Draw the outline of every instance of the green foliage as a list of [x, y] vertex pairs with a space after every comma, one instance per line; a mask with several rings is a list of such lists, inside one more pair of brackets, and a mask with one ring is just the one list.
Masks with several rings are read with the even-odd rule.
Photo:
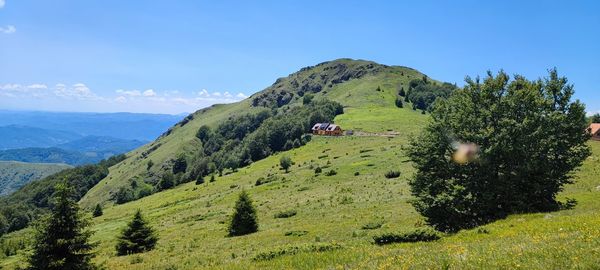
[[294, 231], [288, 231], [284, 233], [284, 236], [293, 236], [297, 237], [306, 235], [307, 233], [308, 235], [308, 231], [300, 230], [296, 230]]
[[147, 163], [147, 168], [145, 169], [149, 170], [153, 167], [154, 163], [152, 160], [149, 160]]
[[92, 214], [93, 217], [98, 217], [103, 215], [103, 211], [100, 205], [101, 204], [97, 204], [94, 209], [93, 213]]
[[298, 211], [292, 209], [288, 210], [276, 213], [274, 216], [274, 218], [289, 218], [294, 216], [298, 213], [296, 212]]
[[230, 222], [228, 229], [229, 236], [239, 236], [249, 234], [258, 231], [258, 224], [256, 211], [252, 203], [252, 201], [246, 192], [242, 191], [240, 194], [235, 206], [233, 215]]
[[425, 78], [421, 79], [417, 79], [410, 81], [409, 85], [409, 89], [405, 97], [405, 101], [410, 101], [413, 105], [413, 109], [417, 109], [425, 111], [429, 109], [431, 105], [435, 102], [438, 97], [447, 98], [453, 92], [458, 88], [456, 86], [449, 83], [443, 83], [441, 84], [433, 83]]
[[[589, 137], [585, 131], [587, 127], [584, 105], [578, 101], [572, 102], [573, 88], [564, 77], [558, 77], [556, 70], [551, 70], [548, 78], [532, 82], [519, 75], [511, 82], [508, 75], [501, 71], [496, 77], [489, 73], [483, 82], [467, 78], [465, 89], [458, 90], [446, 101], [440, 102], [432, 112], [432, 120], [418, 140], [413, 140], [407, 153], [418, 171], [410, 184], [413, 195], [417, 198], [413, 203], [418, 212], [427, 218], [428, 222], [440, 230], [449, 231], [472, 227], [498, 219], [512, 213], [546, 211], [558, 209], [557, 194], [565, 184], [572, 183], [571, 174], [591, 153], [586, 143]], [[463, 143], [480, 149], [471, 158], [464, 161], [452, 158]]]
[[153, 228], [149, 226], [143, 217], [140, 210], [137, 210], [132, 220], [131, 220], [118, 238], [116, 247], [117, 255], [121, 256], [149, 251], [155, 248], [158, 238]]
[[10, 194], [26, 184], [46, 177], [66, 169], [71, 168], [71, 166], [63, 164], [30, 163], [10, 161], [0, 161], [0, 196], [5, 196]]
[[279, 162], [282, 169], [284, 169], [286, 173], [287, 173], [289, 169], [292, 165], [293, 163], [290, 157], [286, 155], [285, 155], [281, 157]]
[[196, 134], [196, 137], [201, 140], [202, 143], [205, 143], [208, 139], [210, 137], [211, 131], [209, 127], [205, 125], [202, 125], [198, 130]]
[[314, 171], [315, 174], [319, 174], [322, 173], [322, 168], [320, 167], [316, 167]]
[[108, 175], [108, 168], [124, 159], [125, 155], [117, 155], [94, 165], [87, 165], [64, 170], [40, 180], [29, 183], [17, 191], [5, 197], [0, 197], [0, 216], [4, 216], [4, 219], [8, 221], [8, 227], [5, 232], [12, 232], [26, 227], [31, 221], [35, 220], [42, 214], [48, 213], [51, 206], [51, 198], [55, 191], [55, 186], [65, 181], [73, 188], [75, 201], [81, 199], [85, 193], [101, 180]]
[[600, 123], [600, 113], [597, 113], [591, 116], [591, 122], [594, 123]]
[[173, 164], [172, 170], [173, 174], [184, 173], [186, 172], [187, 168], [187, 162], [185, 156], [186, 155], [180, 154], [175, 160]]
[[204, 183], [205, 181], [203, 176], [199, 176], [196, 180], [195, 183], [196, 185], [200, 185]]
[[361, 229], [366, 230], [373, 230], [378, 229], [382, 227], [383, 223], [379, 221], [375, 221], [377, 222], [370, 222], [366, 224], [364, 224], [361, 228]]
[[283, 177], [279, 177], [276, 175], [270, 175], [265, 178], [266, 177], [260, 177], [256, 180], [255, 185], [258, 186], [268, 183], [273, 182], [284, 179]]
[[397, 178], [399, 177], [401, 173], [400, 171], [391, 170], [387, 172], [384, 175], [385, 177], [389, 179], [393, 178]]
[[332, 170], [327, 171], [325, 174], [327, 176], [333, 176], [337, 174], [337, 171], [332, 169]]
[[158, 183], [158, 184], [157, 188], [160, 190], [165, 190], [174, 187], [175, 183], [175, 176], [170, 172], [164, 172], [162, 176]]
[[55, 201], [50, 214], [36, 226], [36, 232], [34, 238], [33, 251], [28, 261], [30, 265], [28, 269], [41, 269], [48, 270], [55, 269], [59, 270], [97, 269], [91, 262], [93, 255], [92, 250], [94, 246], [88, 242], [92, 232], [87, 229], [89, 223], [80, 216], [78, 203], [73, 199], [76, 195], [74, 189], [64, 183], [56, 186], [56, 191], [53, 197]]
[[302, 100], [304, 105], [307, 105], [311, 103], [314, 97], [314, 95], [309, 93], [303, 96], [303, 100]]
[[404, 106], [401, 98], [399, 97], [397, 97], [395, 101], [395, 103], [396, 107], [400, 108], [404, 108], [402, 107]]
[[399, 96], [404, 97], [406, 96], [406, 91], [405, 93], [404, 87], [401, 87], [401, 88], [398, 93]]
[[[305, 136], [314, 123], [331, 121], [337, 115], [343, 112], [342, 106], [338, 103], [326, 100], [311, 100], [311, 102], [302, 106], [289, 109], [277, 109], [274, 114], [269, 110], [261, 110], [257, 113], [250, 113], [232, 117], [223, 122], [213, 131], [206, 126], [202, 126], [197, 133], [203, 143], [203, 149], [192, 165], [192, 171], [194, 175], [207, 175], [228, 168], [233, 170], [264, 158], [275, 152], [302, 146], [310, 140], [311, 136]], [[214, 169], [206, 164], [214, 164]]]
[[386, 233], [374, 236], [373, 239], [375, 244], [380, 245], [395, 243], [422, 242], [426, 242], [433, 241], [440, 239], [441, 237], [437, 231], [427, 228], [421, 228], [413, 231], [406, 232], [400, 233]]
[[273, 250], [260, 252], [253, 257], [253, 261], [266, 261], [270, 260], [286, 255], [294, 255], [300, 253], [320, 252], [324, 252], [336, 250], [344, 248], [340, 245], [335, 243], [319, 243], [317, 244], [306, 244], [302, 245], [281, 247]]
[[113, 196], [112, 198], [115, 203], [119, 204], [123, 204], [136, 199], [134, 194], [132, 190], [128, 187], [121, 187]]

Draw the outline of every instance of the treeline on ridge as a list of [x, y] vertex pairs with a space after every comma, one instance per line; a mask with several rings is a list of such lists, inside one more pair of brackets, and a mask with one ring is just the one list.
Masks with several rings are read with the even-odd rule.
[[202, 142], [202, 148], [193, 153], [181, 153], [169, 162], [167, 166], [161, 166], [158, 173], [150, 170], [155, 164], [148, 162], [148, 170], [143, 179], [131, 180], [131, 185], [122, 187], [111, 198], [117, 203], [125, 203], [180, 184], [192, 181], [199, 183], [204, 182], [204, 177], [217, 174], [222, 175], [224, 171], [228, 169], [233, 171], [269, 156], [273, 153], [299, 147], [310, 141], [311, 136], [307, 134], [314, 123], [321, 122], [330, 122], [338, 115], [343, 113], [343, 108], [341, 104], [325, 99], [317, 99], [310, 95], [304, 95], [302, 102], [271, 109], [266, 108], [254, 113], [249, 113], [231, 117], [214, 128], [205, 125], [200, 127], [195, 136]]
[[438, 97], [447, 98], [457, 89], [457, 86], [448, 82], [440, 83], [433, 82], [423, 75], [422, 79], [414, 79], [409, 82], [408, 90], [404, 93], [404, 89], [400, 89], [400, 96], [404, 96], [404, 101], [409, 102], [413, 104], [413, 110], [417, 110], [428, 111]]

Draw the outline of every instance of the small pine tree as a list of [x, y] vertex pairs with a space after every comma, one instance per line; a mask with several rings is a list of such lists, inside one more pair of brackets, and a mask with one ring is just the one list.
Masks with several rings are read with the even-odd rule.
[[103, 211], [100, 205], [101, 204], [97, 204], [95, 207], [94, 211], [93, 212], [93, 217], [98, 217], [103, 215]]
[[405, 93], [404, 87], [402, 87], [399, 92], [399, 95], [403, 97], [407, 96], [406, 95], [406, 91]]
[[257, 214], [251, 200], [246, 192], [242, 191], [236, 203], [233, 216], [229, 225], [228, 232], [229, 230], [229, 236], [239, 236], [248, 234], [256, 232], [258, 229]]
[[117, 245], [116, 246], [117, 254], [119, 256], [144, 252], [154, 249], [155, 246], [158, 239], [154, 230], [150, 227], [142, 216], [140, 210], [138, 210], [131, 221], [129, 222], [127, 227], [123, 230], [121, 236], [119, 236]]
[[196, 180], [195, 184], [198, 185], [200, 185], [204, 183], [204, 178], [203, 176], [199, 176]]
[[396, 98], [395, 105], [399, 108], [403, 108], [403, 103], [401, 99], [400, 98]]
[[210, 182], [215, 182], [215, 178], [214, 174], [212, 174], [210, 180]]
[[154, 166], [154, 162], [151, 160], [150, 159], [147, 163], [147, 170], [149, 170]]
[[92, 234], [87, 228], [90, 224], [83, 219], [79, 212], [79, 207], [77, 203], [74, 199], [74, 189], [63, 182], [55, 187], [56, 191], [53, 196], [55, 200], [51, 213], [36, 226], [36, 232], [34, 237], [33, 252], [28, 260], [30, 265], [28, 268], [33, 270], [42, 269], [47, 270], [60, 269], [77, 270], [96, 269], [97, 267], [92, 264], [91, 260], [94, 256], [92, 252], [94, 245], [89, 243], [89, 239]]
[[288, 172], [290, 167], [292, 166], [292, 161], [290, 157], [288, 156], [282, 156], [280, 159], [280, 164], [281, 168], [285, 170], [286, 174]]

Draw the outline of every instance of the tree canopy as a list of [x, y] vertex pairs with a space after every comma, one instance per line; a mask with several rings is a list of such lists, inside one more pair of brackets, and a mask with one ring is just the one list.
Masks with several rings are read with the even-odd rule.
[[[417, 170], [410, 184], [412, 192], [416, 199], [412, 204], [437, 230], [452, 231], [472, 227], [504, 217], [511, 213], [555, 210], [560, 206], [555, 197], [563, 186], [573, 182], [571, 173], [591, 154], [586, 143], [589, 137], [586, 131], [587, 125], [584, 105], [578, 101], [572, 101], [574, 90], [565, 77], [559, 77], [556, 70], [550, 70], [548, 79], [531, 81], [517, 75], [512, 81], [504, 71], [494, 75], [489, 72], [485, 80], [467, 78], [465, 87], [457, 91], [445, 101], [436, 102], [431, 116], [432, 120], [418, 139], [413, 139], [407, 151]], [[463, 153], [465, 158], [456, 158]]]
[[597, 113], [591, 116], [591, 122], [594, 123], [600, 123], [600, 113]]
[[55, 192], [53, 196], [54, 202], [50, 215], [37, 224], [33, 247], [33, 252], [29, 260], [30, 265], [28, 269], [61, 270], [74, 270], [97, 269], [91, 262], [93, 256], [92, 249], [95, 246], [89, 243], [89, 239], [92, 234], [87, 228], [89, 223], [80, 216], [78, 203], [74, 200], [75, 194], [74, 189], [65, 183], [60, 183], [55, 188]]

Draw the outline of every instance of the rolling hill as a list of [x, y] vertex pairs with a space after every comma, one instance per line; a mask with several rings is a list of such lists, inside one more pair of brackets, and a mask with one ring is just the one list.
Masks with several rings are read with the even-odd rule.
[[[234, 116], [260, 110], [265, 107], [292, 107], [302, 104], [302, 96], [306, 93], [312, 93], [315, 99], [326, 97], [331, 100], [339, 102], [344, 106], [344, 113], [334, 120], [344, 128], [367, 132], [414, 131], [416, 127], [426, 122], [426, 117], [413, 117], [420, 114], [408, 108], [400, 110], [395, 106], [394, 102], [401, 87], [408, 87], [410, 80], [423, 79], [425, 75], [413, 69], [397, 66], [387, 66], [368, 61], [342, 59], [304, 68], [288, 77], [278, 79], [273, 85], [243, 101], [237, 103], [224, 105], [215, 105], [209, 108], [200, 110], [189, 116], [183, 121], [171, 128], [155, 141], [128, 154], [128, 159], [112, 168], [108, 177], [89, 191], [80, 203], [85, 207], [90, 207], [99, 202], [108, 202], [121, 187], [130, 187], [132, 179], [141, 182], [151, 174], [159, 173], [180, 154], [193, 153], [202, 148], [201, 143], [195, 136], [200, 126], [205, 125], [215, 128], [221, 122]], [[159, 164], [148, 170], [147, 163]]]
[[34, 163], [29, 163], [10, 161], [0, 161], [0, 196], [8, 195], [28, 183], [45, 177], [71, 167], [71, 166], [64, 164]]
[[[590, 142], [593, 154], [576, 174], [576, 183], [565, 188], [559, 197], [576, 199], [579, 203], [575, 208], [556, 212], [513, 215], [507, 218], [478, 228], [444, 236], [441, 240], [427, 243], [408, 243], [377, 246], [372, 243], [372, 236], [387, 232], [405, 232], [424, 226], [424, 220], [409, 203], [412, 198], [407, 183], [414, 170], [403, 150], [410, 136], [419, 132], [427, 121], [427, 113], [413, 109], [410, 102], [399, 108], [395, 105], [400, 88], [407, 88], [412, 80], [427, 80], [434, 84], [442, 84], [411, 68], [382, 65], [368, 61], [339, 59], [303, 69], [277, 81], [271, 86], [238, 103], [213, 106], [194, 113], [167, 131], [155, 141], [128, 153], [126, 159], [109, 168], [108, 175], [86, 193], [79, 203], [89, 212], [98, 202], [104, 206], [104, 215], [93, 220], [94, 240], [99, 243], [95, 262], [109, 269], [519, 269], [595, 269], [600, 263], [600, 208], [599, 203], [600, 143]], [[144, 180], [169, 169], [180, 156], [189, 158], [204, 149], [196, 134], [201, 126], [206, 125], [214, 129], [236, 116], [267, 109], [281, 113], [305, 106], [303, 97], [310, 93], [315, 99], [326, 98], [344, 105], [344, 113], [336, 116], [334, 121], [344, 129], [355, 131], [353, 136], [329, 137], [315, 136], [305, 145], [276, 153], [235, 170], [225, 169], [222, 175], [200, 185], [190, 182], [122, 204], [114, 204], [113, 195], [123, 188], [139, 188], [147, 185]], [[117, 236], [138, 208], [142, 210], [160, 237], [157, 248], [147, 253], [117, 257], [114, 249]], [[259, 232], [241, 237], [226, 237], [226, 225], [237, 196], [243, 189], [249, 193], [258, 211]], [[27, 251], [19, 249], [14, 256], [0, 257], [0, 266], [10, 269], [22, 264]], [[27, 241], [30, 228], [3, 236], [4, 243]], [[294, 163], [288, 174], [279, 168], [279, 158], [288, 155]], [[388, 179], [383, 175], [391, 170], [400, 171], [400, 177]], [[296, 212], [286, 218], [281, 218], [283, 212]]]
[[83, 137], [77, 133], [59, 130], [54, 130], [18, 125], [9, 125], [7, 126], [0, 126], [0, 133], [0, 150], [35, 147], [48, 147], [69, 142]]

